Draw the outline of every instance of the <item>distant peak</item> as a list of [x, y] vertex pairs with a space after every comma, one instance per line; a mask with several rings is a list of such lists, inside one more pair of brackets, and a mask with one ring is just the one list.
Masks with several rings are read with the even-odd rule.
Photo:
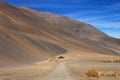
[[5, 5], [9, 5], [7, 3], [0, 1], [0, 6]]
[[25, 6], [21, 6], [18, 8], [25, 9], [26, 10], [27, 8], [27, 10], [31, 8], [23, 7]]
[[13, 6], [9, 4], [4, 2], [0, 2], [0, 8], [12, 7]]

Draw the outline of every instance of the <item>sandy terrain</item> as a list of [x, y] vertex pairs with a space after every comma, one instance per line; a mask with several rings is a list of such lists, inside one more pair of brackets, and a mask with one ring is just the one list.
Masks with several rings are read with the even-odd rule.
[[88, 60], [79, 60], [77, 61], [71, 62], [67, 64], [74, 74], [75, 73], [77, 75], [82, 76], [78, 79], [83, 78], [82, 80], [119, 80], [120, 79], [120, 75], [119, 73], [119, 77], [105, 77], [101, 76], [100, 78], [88, 78], [85, 73], [87, 71], [91, 69], [93, 69], [99, 72], [100, 73], [115, 72], [116, 72], [120, 73], [120, 63], [103, 63], [98, 61]]
[[41, 63], [40, 61], [39, 65], [37, 62], [37, 64], [25, 66], [17, 67], [13, 68], [15, 67], [9, 68], [4, 68], [0, 69], [0, 80], [35, 80], [33, 78], [39, 77], [44, 75], [51, 71], [53, 68], [54, 70], [54, 68], [56, 64], [57, 63], [47, 62], [43, 62]]
[[120, 78], [120, 77], [106, 77], [94, 78], [90, 78], [85, 75], [85, 71], [89, 70], [90, 69], [94, 69], [100, 72], [107, 72], [109, 71], [120, 72], [119, 66], [120, 68], [120, 63], [103, 63], [98, 61], [94, 61], [89, 59], [84, 59], [78, 60], [72, 59], [68, 60], [70, 59], [66, 60], [51, 62], [43, 62], [37, 63], [33, 65], [21, 67], [15, 68], [9, 68], [1, 69], [0, 72], [0, 80], [22, 80], [20, 79], [25, 80], [81, 80], [79, 79], [84, 80], [119, 80]]

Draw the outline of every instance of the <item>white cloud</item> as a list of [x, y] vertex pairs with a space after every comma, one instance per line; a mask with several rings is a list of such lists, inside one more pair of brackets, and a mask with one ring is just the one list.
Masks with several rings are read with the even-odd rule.
[[102, 10], [104, 11], [100, 10], [102, 11], [96, 10], [97, 11], [91, 10], [82, 10], [84, 11], [67, 14], [64, 14], [64, 16], [68, 16], [74, 19], [84, 22], [89, 23], [95, 26], [100, 27], [105, 27], [109, 28], [107, 27], [114, 28], [120, 28], [120, 14], [118, 13], [114, 13], [109, 10], [108, 11], [106, 10], [107, 11]]
[[115, 3], [117, 4], [114, 4], [106, 6], [107, 9], [111, 9], [112, 10], [116, 9], [120, 9], [120, 3]]
[[94, 25], [97, 26], [105, 28], [120, 28], [120, 22], [101, 22], [97, 21], [99, 22], [93, 22]]
[[25, 6], [29, 7], [40, 8], [78, 8], [78, 6], [73, 6], [60, 4], [30, 4], [32, 5], [28, 4], [29, 5], [25, 4]]
[[115, 31], [104, 31], [105, 33], [111, 36], [118, 38], [120, 38], [120, 31], [119, 31], [113, 30]]
[[72, 3], [72, 4], [76, 3], [74, 4], [79, 3], [83, 3], [88, 1], [90, 0], [69, 0], [71, 1], [63, 0], [53, 0], [53, 2], [66, 3]]
[[[82, 21], [94, 25], [95, 27], [99, 27], [100, 28], [101, 27], [101, 28], [119, 28], [120, 29], [120, 21], [119, 20], [118, 21], [113, 21], [108, 19], [102, 19], [106, 17], [91, 17], [91, 18], [80, 18], [80, 19], [76, 19], [80, 21]], [[106, 18], [108, 17], [111, 17], [111, 16], [107, 16]], [[112, 16], [113, 17], [113, 16]]]

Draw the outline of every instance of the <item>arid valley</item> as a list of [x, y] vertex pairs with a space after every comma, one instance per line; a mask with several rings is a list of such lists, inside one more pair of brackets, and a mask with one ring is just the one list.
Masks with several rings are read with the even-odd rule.
[[97, 29], [93, 26], [89, 24], [75, 20], [65, 16], [61, 16], [53, 13], [33, 10], [29, 8], [25, 7], [18, 7], [2, 2], [0, 2], [0, 80], [120, 80], [120, 39], [118, 38], [114, 38]]

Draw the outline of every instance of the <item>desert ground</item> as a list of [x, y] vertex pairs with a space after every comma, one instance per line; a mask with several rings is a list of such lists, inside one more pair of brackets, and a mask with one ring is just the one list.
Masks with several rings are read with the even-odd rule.
[[[13, 67], [4, 68], [0, 69], [0, 80], [120, 80], [120, 57], [114, 56], [110, 56], [106, 57], [100, 57], [88, 59], [89, 58], [73, 59], [64, 59], [58, 60], [54, 59], [42, 61], [29, 65], [28, 65]], [[90, 70], [97, 70], [95, 71], [99, 74], [95, 76], [94, 75], [97, 73], [93, 72], [91, 77], [89, 77], [85, 74]], [[103, 62], [102, 60], [106, 61], [111, 60], [108, 62]], [[91, 73], [89, 73], [90, 74], [91, 76]], [[119, 61], [116, 61], [117, 60]]]

